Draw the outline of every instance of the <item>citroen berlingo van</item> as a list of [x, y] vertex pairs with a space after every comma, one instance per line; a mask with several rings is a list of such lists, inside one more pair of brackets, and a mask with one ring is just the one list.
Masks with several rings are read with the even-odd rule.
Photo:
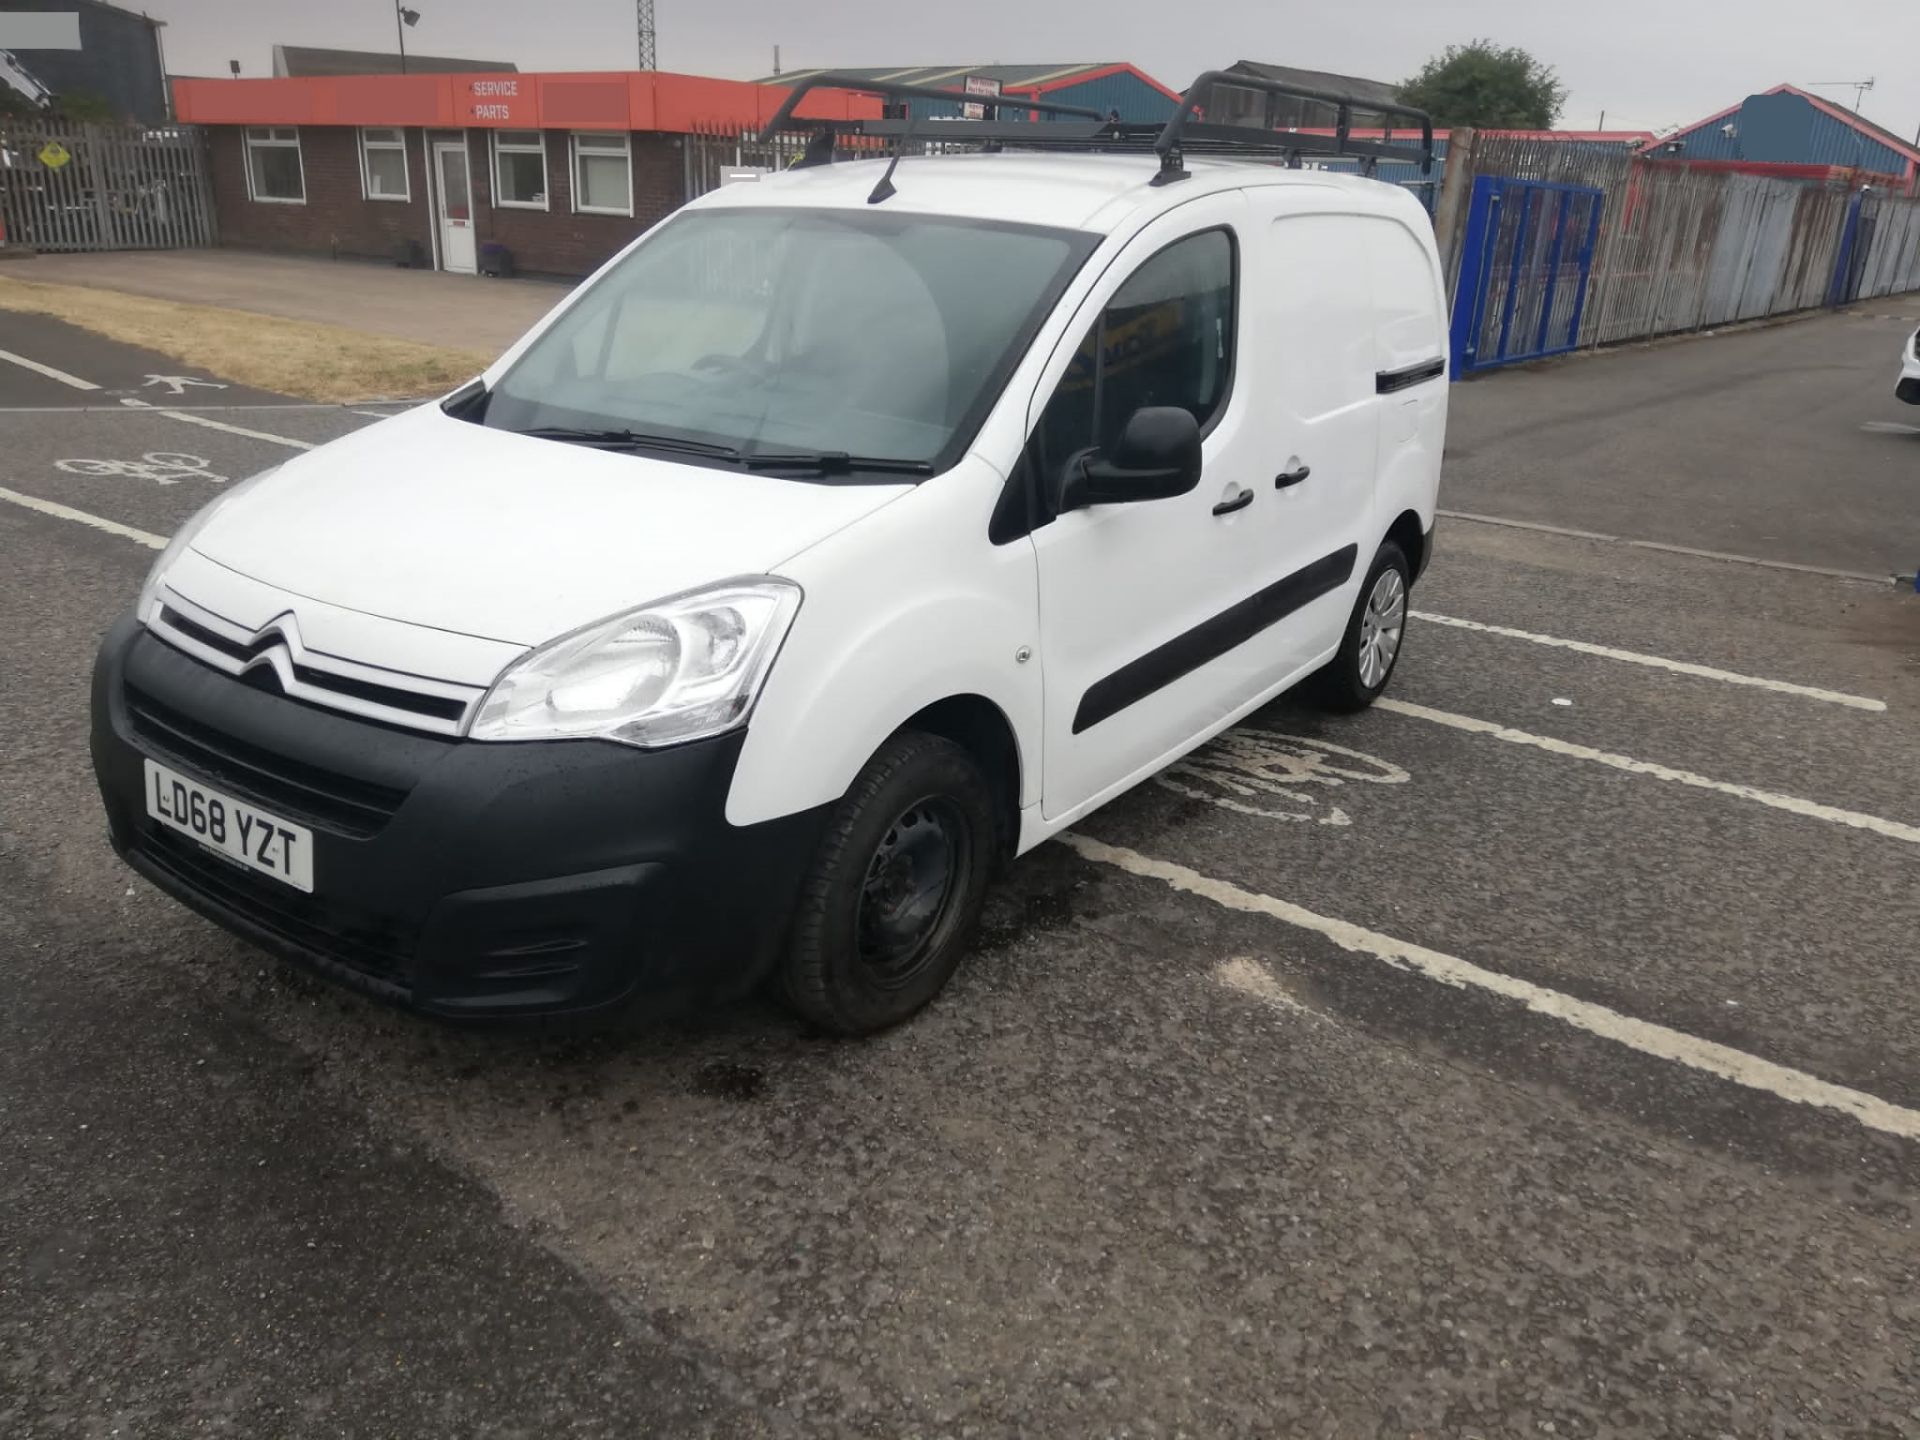
[[1364, 707], [1390, 682], [1431, 538], [1447, 408], [1445, 299], [1430, 218], [1406, 188], [1301, 166], [1301, 153], [1363, 154], [1343, 104], [1336, 139], [1211, 126], [1190, 106], [1163, 128], [1021, 102], [1017, 114], [939, 125], [940, 155], [914, 154], [932, 124], [908, 118], [819, 126], [803, 165], [700, 197], [632, 243], [469, 386], [234, 485], [175, 534], [96, 665], [93, 751], [114, 845], [153, 884], [241, 936], [363, 990], [446, 1018], [654, 1011], [772, 984], [808, 1019], [846, 1035], [897, 1024], [936, 996], [963, 957], [995, 867], [1040, 843], [1302, 681], [1335, 707]]

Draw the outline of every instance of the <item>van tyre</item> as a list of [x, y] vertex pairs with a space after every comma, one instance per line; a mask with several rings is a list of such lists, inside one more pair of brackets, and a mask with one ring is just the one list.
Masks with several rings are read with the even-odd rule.
[[1370, 565], [1335, 658], [1313, 678], [1313, 696], [1327, 709], [1353, 713], [1369, 707], [1386, 688], [1402, 649], [1408, 613], [1411, 573], [1406, 557], [1396, 541], [1384, 541]]
[[987, 778], [970, 752], [942, 737], [908, 730], [894, 736], [873, 756], [835, 808], [801, 890], [781, 978], [786, 997], [800, 1015], [833, 1033], [852, 1036], [875, 1033], [910, 1018], [943, 989], [971, 943], [995, 855], [994, 801]]

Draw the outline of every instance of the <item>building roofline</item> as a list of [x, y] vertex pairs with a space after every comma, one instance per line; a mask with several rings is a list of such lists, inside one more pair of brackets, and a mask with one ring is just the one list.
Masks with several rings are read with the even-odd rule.
[[[710, 129], [755, 129], [769, 121], [789, 93], [788, 87], [665, 72], [489, 72], [238, 78], [179, 77], [172, 80], [176, 117], [182, 123], [209, 125], [342, 127], [359, 126], [695, 133]], [[878, 119], [881, 106], [876, 98], [838, 90], [809, 93], [798, 112], [804, 119]]]
[[[1771, 95], [1790, 94], [1807, 102], [1831, 118], [1838, 120], [1901, 155], [1907, 160], [1910, 173], [1920, 162], [1920, 149], [1860, 115], [1793, 85], [1783, 82], [1757, 94]], [[1657, 138], [1644, 145], [1640, 153], [1649, 153], [1676, 137], [1693, 133], [1740, 111], [1749, 96], [1702, 119], [1677, 129], [1666, 136]]]

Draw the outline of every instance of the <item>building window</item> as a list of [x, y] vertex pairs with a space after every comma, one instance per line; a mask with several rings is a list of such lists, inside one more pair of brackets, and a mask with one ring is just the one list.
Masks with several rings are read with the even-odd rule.
[[548, 207], [547, 155], [544, 135], [539, 131], [500, 130], [493, 133], [494, 167], [494, 203], [499, 207], [544, 209]]
[[633, 211], [629, 136], [623, 132], [572, 135], [574, 207], [576, 211], [631, 216]]
[[251, 127], [245, 130], [245, 155], [249, 198], [257, 202], [305, 204], [304, 171], [297, 129], [292, 127]]
[[404, 132], [397, 128], [370, 128], [361, 130], [361, 163], [364, 195], [368, 200], [410, 201], [410, 186]]

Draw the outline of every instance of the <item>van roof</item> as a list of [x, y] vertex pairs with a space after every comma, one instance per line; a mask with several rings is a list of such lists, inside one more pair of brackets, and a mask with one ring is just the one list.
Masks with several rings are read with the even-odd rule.
[[[1106, 233], [1140, 223], [1142, 216], [1170, 210], [1202, 194], [1259, 186], [1292, 187], [1304, 192], [1338, 190], [1373, 201], [1367, 209], [1395, 199], [1418, 212], [1418, 202], [1400, 187], [1370, 179], [1325, 171], [1285, 169], [1275, 165], [1192, 156], [1185, 161], [1190, 177], [1173, 184], [1154, 186], [1155, 168], [1150, 157], [1062, 152], [1004, 152], [900, 158], [893, 178], [896, 191], [883, 208]], [[875, 158], [798, 168], [763, 176], [756, 182], [728, 184], [692, 203], [696, 206], [786, 206], [865, 209], [889, 161]]]

